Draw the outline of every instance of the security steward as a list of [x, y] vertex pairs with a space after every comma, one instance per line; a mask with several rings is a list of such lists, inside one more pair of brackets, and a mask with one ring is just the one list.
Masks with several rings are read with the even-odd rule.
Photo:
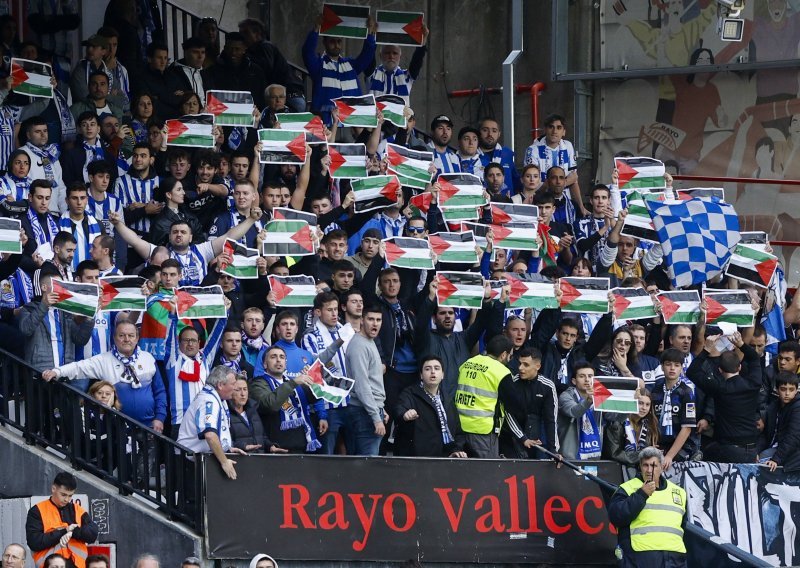
[[486, 347], [487, 354], [474, 356], [463, 363], [459, 369], [459, 374], [455, 397], [455, 404], [466, 439], [466, 444], [470, 457], [499, 459], [499, 434], [504, 416], [503, 401], [512, 400], [514, 394], [512, 376], [506, 364], [512, 355], [514, 347], [510, 339], [503, 335], [496, 335], [489, 340]]
[[665, 455], [656, 447], [647, 447], [640, 452], [639, 458], [640, 474], [620, 486], [612, 497], [608, 507], [610, 521], [618, 528], [618, 544], [617, 553], [621, 567], [686, 567], [686, 550], [683, 539], [686, 520], [686, 493], [684, 489], [661, 477]]
[[50, 498], [35, 505], [28, 511], [26, 522], [26, 534], [27, 544], [31, 551], [36, 568], [42, 568], [47, 557], [52, 554], [60, 554], [70, 561], [77, 568], [85, 568], [88, 551], [88, 544], [93, 543], [97, 538], [99, 530], [88, 514], [79, 504], [71, 500], [77, 489], [77, 480], [71, 473], [61, 472], [56, 475], [52, 484]]

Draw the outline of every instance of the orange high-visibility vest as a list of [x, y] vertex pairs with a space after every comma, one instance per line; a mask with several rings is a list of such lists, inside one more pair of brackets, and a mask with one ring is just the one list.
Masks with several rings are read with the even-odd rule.
[[[42, 568], [45, 560], [50, 554], [57, 553], [72, 561], [77, 568], [85, 568], [85, 562], [88, 555], [88, 546], [84, 543], [74, 538], [69, 541], [67, 548], [61, 548], [57, 542], [54, 547], [39, 551], [34, 551], [32, 555], [36, 568]], [[43, 529], [45, 533], [67, 528], [69, 525], [62, 520], [58, 508], [48, 499], [37, 504], [43, 523]], [[76, 524], [81, 525], [85, 510], [75, 502], [69, 504], [75, 508]]]

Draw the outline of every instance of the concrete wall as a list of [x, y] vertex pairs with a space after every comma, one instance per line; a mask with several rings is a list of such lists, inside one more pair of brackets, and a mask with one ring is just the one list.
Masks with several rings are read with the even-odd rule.
[[[189, 555], [201, 556], [202, 545], [200, 537], [190, 532], [185, 528], [168, 520], [165, 516], [152, 509], [150, 505], [131, 497], [122, 497], [115, 488], [86, 473], [71, 470], [67, 463], [52, 454], [37, 447], [24, 445], [21, 438], [12, 433], [6, 428], [0, 428], [0, 454], [3, 466], [0, 470], [0, 497], [5, 498], [49, 495], [52, 480], [59, 471], [69, 471], [78, 477], [78, 493], [87, 494], [91, 504], [106, 511], [106, 534], [100, 534], [99, 543], [116, 543], [118, 568], [127, 568], [137, 555], [147, 552], [154, 552], [160, 557], [165, 568], [179, 566], [181, 561]], [[3, 524], [12, 523], [21, 529], [14, 537], [24, 542], [25, 512], [19, 511], [18, 518], [3, 518]]]

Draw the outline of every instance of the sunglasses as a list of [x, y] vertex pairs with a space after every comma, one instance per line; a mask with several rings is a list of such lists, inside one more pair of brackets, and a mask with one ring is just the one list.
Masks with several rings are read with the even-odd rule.
[[417, 233], [421, 234], [424, 233], [425, 229], [424, 227], [406, 227], [406, 230], [410, 233]]

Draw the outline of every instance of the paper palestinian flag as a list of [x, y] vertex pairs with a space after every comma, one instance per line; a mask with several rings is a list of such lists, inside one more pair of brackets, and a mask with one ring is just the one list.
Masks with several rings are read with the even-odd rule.
[[764, 288], [768, 286], [778, 266], [778, 261], [776, 256], [762, 251], [750, 245], [745, 245], [740, 242], [735, 247], [725, 271], [726, 275]]
[[22, 246], [20, 238], [20, 234], [21, 220], [2, 217], [0, 220], [0, 253], [22, 254]]
[[367, 37], [367, 20], [370, 14], [370, 6], [357, 6], [327, 3], [323, 4], [322, 21], [319, 34], [325, 36], [363, 39]]
[[167, 144], [172, 146], [206, 148], [213, 148], [215, 145], [215, 138], [213, 133], [214, 121], [214, 116], [211, 114], [199, 114], [195, 115], [186, 115], [178, 119], [166, 120], [167, 134]]
[[707, 199], [716, 198], [724, 202], [724, 188], [689, 188], [691, 189], [678, 190], [677, 193], [678, 199], [686, 201], [694, 198]]
[[328, 144], [328, 152], [331, 158], [330, 171], [331, 177], [335, 179], [345, 179], [362, 178], [367, 177], [367, 167], [366, 148], [364, 144]]
[[311, 144], [328, 143], [324, 130], [324, 125], [321, 118], [309, 112], [306, 113], [278, 113], [275, 115], [280, 125], [280, 129], [284, 130], [303, 131], [306, 133], [306, 143]]
[[51, 83], [52, 69], [50, 65], [31, 60], [16, 58], [11, 58], [10, 64], [11, 70], [10, 74], [11, 82], [11, 89], [18, 94], [42, 98], [53, 98], [53, 88]]
[[306, 159], [306, 145], [305, 132], [280, 129], [258, 129], [258, 136], [261, 147], [259, 158], [260, 163], [271, 164], [303, 164]]
[[335, 375], [331, 373], [317, 358], [307, 371], [307, 375], [313, 380], [313, 384], [309, 386], [310, 391], [318, 399], [324, 400], [334, 406], [339, 406], [346, 400], [350, 393], [354, 384], [353, 380], [348, 378]]
[[745, 290], [716, 290], [706, 289], [703, 295], [706, 302], [706, 324], [711, 325], [722, 323], [730, 323], [742, 327], [750, 327], [754, 325], [755, 314], [749, 292]]
[[52, 307], [75, 315], [94, 318], [98, 308], [99, 300], [99, 288], [97, 284], [71, 282], [53, 278], [51, 279], [52, 291], [57, 294], [58, 298], [56, 302]]
[[399, 182], [395, 176], [391, 175], [379, 175], [353, 180], [350, 184], [355, 197], [355, 201], [354, 205], [356, 214], [375, 210], [397, 205], [398, 198], [402, 195], [402, 190]]
[[560, 305], [563, 312], [587, 313], [604, 314], [609, 312], [609, 303], [608, 299], [609, 289], [609, 278], [596, 278], [564, 277], [559, 280], [559, 286], [562, 294]]
[[378, 26], [378, 30], [376, 36], [376, 43], [380, 44], [399, 45], [407, 45], [418, 46], [423, 44], [424, 13], [418, 12], [411, 12], [389, 11], [377, 10], [376, 19]]
[[339, 120], [343, 126], [351, 126], [372, 128], [377, 127], [377, 109], [374, 95], [370, 94], [368, 95], [353, 97], [341, 97], [332, 100], [339, 112]]
[[381, 95], [375, 98], [376, 105], [383, 115], [384, 119], [401, 128], [407, 128], [407, 123], [406, 118], [404, 113], [406, 104], [403, 98], [397, 95]]
[[747, 245], [760, 251], [766, 252], [766, 248], [769, 243], [769, 239], [767, 233], [763, 231], [744, 231], [740, 233], [740, 240], [738, 244]]
[[285, 276], [269, 275], [268, 279], [271, 291], [274, 295], [276, 304], [280, 307], [311, 307], [318, 292], [317, 291], [314, 276], [296, 275]]
[[614, 158], [615, 166], [619, 173], [619, 186], [620, 190], [662, 190], [666, 187], [664, 163], [659, 160], [647, 157], [628, 157], [626, 158]]
[[438, 284], [437, 293], [438, 306], [455, 307], [469, 309], [477, 309], [482, 306], [484, 294], [483, 277], [480, 273], [462, 272], [436, 272], [436, 279]]
[[147, 310], [147, 296], [142, 294], [142, 286], [146, 283], [146, 279], [138, 276], [108, 276], [99, 278], [100, 295], [99, 306], [99, 311], [124, 311], [128, 310], [143, 311]]
[[477, 245], [472, 231], [460, 232], [462, 233], [445, 232], [429, 235], [428, 239], [432, 250], [437, 255], [439, 263], [466, 263], [473, 264], [478, 261], [478, 256], [475, 249]]
[[489, 204], [493, 225], [501, 225], [512, 222], [519, 223], [532, 223], [537, 227], [539, 212], [537, 206], [521, 204], [493, 202]]
[[428, 241], [420, 238], [398, 237], [392, 237], [383, 240], [386, 250], [386, 260], [389, 265], [402, 268], [423, 269], [433, 269], [432, 251]]
[[215, 319], [227, 317], [224, 293], [219, 285], [204, 287], [186, 286], [176, 288], [176, 308], [178, 319]]
[[262, 251], [262, 256], [305, 256], [312, 255], [316, 252], [309, 223], [301, 220], [273, 220], [268, 222], [265, 228], [266, 234], [263, 244]]
[[231, 256], [234, 261], [230, 264], [224, 264], [220, 266], [222, 272], [238, 279], [254, 279], [258, 278], [257, 261], [259, 257], [259, 253], [257, 249], [248, 248], [244, 245], [231, 239], [226, 239], [223, 250]]
[[409, 205], [412, 209], [416, 209], [421, 215], [426, 216], [433, 202], [433, 194], [430, 192], [425, 192], [412, 196], [409, 201]]
[[504, 286], [508, 285], [508, 281], [505, 279], [501, 279], [497, 280], [487, 280], [491, 290], [489, 299], [493, 300], [497, 300], [501, 297], [502, 289]]
[[633, 414], [638, 412], [638, 401], [636, 397], [636, 392], [639, 387], [639, 379], [632, 377], [617, 377], [595, 376], [593, 383], [593, 402], [594, 410], [600, 412], [609, 412], [627, 414]]
[[479, 247], [484, 250], [487, 248], [488, 244], [487, 236], [488, 232], [492, 230], [494, 226], [468, 222], [464, 222], [462, 225], [462, 230], [472, 231], [476, 242]]
[[554, 283], [545, 281], [541, 276], [529, 274], [506, 273], [504, 277], [510, 287], [507, 309], [531, 308], [536, 310], [540, 310], [559, 307], [558, 301], [555, 295]]
[[644, 200], [664, 202], [665, 193], [661, 192], [648, 193], [632, 192], [627, 197], [627, 207], [628, 211], [620, 234], [646, 241], [658, 243], [660, 242], [650, 214]]
[[428, 170], [433, 162], [433, 153], [428, 151], [419, 151], [389, 143], [386, 150], [389, 163], [389, 167], [390, 173], [396, 174], [400, 180], [402, 185], [421, 189], [425, 189], [427, 184], [430, 183], [433, 174]]
[[477, 176], [465, 173], [457, 173], [453, 174], [440, 174], [436, 180], [440, 187], [438, 197], [439, 207], [478, 207], [486, 205], [488, 202], [485, 195], [485, 191], [481, 179]]
[[504, 225], [492, 225], [491, 228], [494, 238], [494, 246], [505, 249], [518, 250], [539, 250], [536, 245], [537, 229], [536, 223], [526, 222], [528, 223], [508, 223]]
[[449, 223], [459, 223], [463, 221], [476, 221], [480, 219], [480, 209], [475, 207], [440, 207], [440, 211], [444, 222]]
[[614, 311], [615, 317], [619, 320], [653, 319], [657, 315], [652, 297], [644, 288], [625, 288], [619, 287], [611, 290], [615, 298]]
[[311, 226], [316, 227], [318, 223], [318, 219], [315, 214], [308, 212], [295, 210], [290, 208], [277, 207], [273, 209], [273, 220], [297, 220], [306, 221]]
[[223, 91], [211, 90], [206, 92], [206, 98], [205, 111], [214, 115], [214, 124], [220, 126], [242, 126], [253, 127], [254, 123], [253, 111], [255, 106], [252, 94], [248, 91]]
[[684, 291], [667, 291], [659, 293], [657, 298], [661, 306], [661, 314], [664, 319], [664, 323], [669, 325], [690, 324], [695, 324], [699, 322], [700, 316], [700, 298], [699, 293], [695, 290], [688, 290]]

